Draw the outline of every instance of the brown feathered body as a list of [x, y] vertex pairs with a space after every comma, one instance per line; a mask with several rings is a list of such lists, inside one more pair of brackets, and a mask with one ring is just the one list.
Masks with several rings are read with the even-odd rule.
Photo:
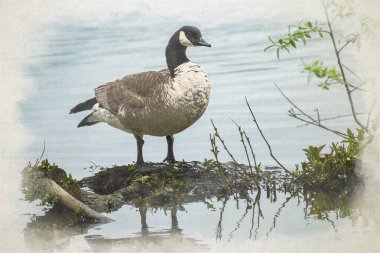
[[199, 119], [207, 107], [210, 95], [210, 84], [207, 74], [203, 71], [199, 65], [191, 62], [186, 62], [175, 68], [175, 75], [172, 79], [168, 69], [164, 69], [159, 71], [151, 71], [134, 74], [129, 75], [113, 82], [110, 82], [95, 89], [95, 95], [98, 102], [93, 108], [93, 112], [91, 117], [86, 120], [89, 122], [98, 122], [102, 121], [122, 130], [140, 136], [146, 135], [159, 136], [166, 136], [173, 135], [182, 131], [190, 126]]

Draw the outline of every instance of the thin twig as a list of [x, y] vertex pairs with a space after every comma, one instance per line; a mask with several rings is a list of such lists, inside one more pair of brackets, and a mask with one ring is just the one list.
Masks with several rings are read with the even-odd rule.
[[289, 111], [289, 116], [293, 117], [302, 121], [309, 124], [322, 128], [335, 134], [341, 137], [345, 138], [349, 137], [347, 135], [343, 133], [329, 128], [322, 124], [312, 117], [306, 113], [300, 108], [288, 97], [286, 95], [276, 83], [274, 83], [274, 84], [284, 98], [295, 108], [301, 113], [301, 115], [306, 117], [310, 120], [309, 121], [297, 116], [297, 115], [294, 111], [290, 110]]
[[43, 155], [44, 156], [46, 146], [45, 148], [45, 141], [44, 139], [43, 150], [40, 156], [36, 161], [34, 167], [35, 167], [39, 164], [42, 159]]
[[322, 0], [322, 4], [324, 9], [325, 14], [329, 30], [330, 33], [329, 33], [332, 43], [333, 44], [336, 56], [338, 65], [341, 73], [344, 86], [347, 94], [351, 109], [354, 120], [357, 124], [367, 132], [368, 132], [368, 129], [361, 123], [357, 117], [357, 116], [356, 112], [351, 93], [345, 74], [342, 63], [341, 62], [340, 53], [338, 50], [333, 30], [331, 24], [326, 5], [324, 1]]
[[217, 165], [218, 170], [220, 171], [223, 176], [223, 177], [227, 184], [231, 187], [232, 185], [223, 167], [222, 167], [218, 157], [218, 152], [219, 154], [218, 148], [216, 144], [215, 137], [215, 135], [211, 136], [211, 133], [210, 136], [210, 143], [211, 141], [212, 150], [211, 150], [214, 155]]
[[246, 144], [244, 140], [244, 136], [243, 132], [241, 128], [241, 126], [239, 126], [236, 122], [231, 119], [231, 120], [237, 127], [241, 138], [241, 142], [243, 143], [244, 148], [248, 163], [250, 170], [252, 178], [254, 174], [252, 168], [251, 162], [249, 157], [248, 150]]
[[[320, 121], [325, 121], [337, 119], [341, 118], [352, 117], [352, 114], [348, 114], [344, 115], [338, 115], [331, 117], [321, 118]], [[311, 124], [309, 123], [304, 123], [306, 124], [298, 125], [296, 126], [298, 127], [303, 127]], [[364, 115], [367, 113], [356, 113], [359, 115]]]
[[320, 125], [320, 120], [321, 122], [320, 117], [320, 116], [318, 108], [315, 109], [315, 110], [317, 114], [317, 120]]
[[377, 101], [375, 98], [371, 106], [369, 111], [367, 120], [366, 125], [367, 128], [369, 128], [370, 119], [374, 108], [376, 104], [376, 100]]
[[225, 144], [224, 140], [221, 138], [215, 125], [212, 119], [211, 118], [211, 122], [214, 128], [215, 134], [215, 135], [221, 143], [222, 143], [223, 147], [234, 162], [236, 164], [240, 167], [239, 163], [237, 161], [229, 150]]
[[[341, 137], [346, 138], [348, 137], [347, 134], [345, 134], [341, 132], [331, 129], [319, 123], [315, 123], [317, 122], [315, 120], [311, 121], [308, 121], [300, 117], [295, 114], [290, 110], [289, 111], [289, 116], [297, 119], [308, 124], [316, 126], [331, 132]], [[307, 116], [306, 114], [305, 116]]]
[[[355, 86], [351, 85], [349, 86], [354, 88], [349, 91], [352, 93], [357, 90], [364, 91], [368, 92], [366, 91], [368, 90], [361, 88], [363, 85], [364, 84], [357, 86]], [[357, 114], [358, 116], [358, 113]]]
[[281, 164], [273, 154], [271, 147], [271, 146], [265, 137], [257, 121], [251, 108], [247, 99], [247, 97], [245, 97], [246, 103], [248, 107], [252, 117], [253, 121], [255, 124], [260, 133], [260, 134], [267, 145], [268, 149], [269, 149], [270, 155], [283, 170], [287, 173], [291, 175], [293, 174], [289, 171], [289, 170], [285, 168], [285, 166]]
[[353, 42], [351, 40], [347, 40], [345, 44], [338, 50], [339, 53], [349, 44]]
[[366, 82], [360, 78], [357, 74], [346, 65], [342, 63], [342, 66], [346, 69], [358, 79], [362, 84], [363, 86], [364, 84], [365, 86]]
[[244, 136], [246, 139], [249, 145], [253, 159], [255, 168], [257, 174], [257, 178], [259, 175], [260, 167], [260, 163], [259, 166], [256, 161], [256, 157], [253, 150], [250, 140], [247, 135], [245, 131], [243, 131]]

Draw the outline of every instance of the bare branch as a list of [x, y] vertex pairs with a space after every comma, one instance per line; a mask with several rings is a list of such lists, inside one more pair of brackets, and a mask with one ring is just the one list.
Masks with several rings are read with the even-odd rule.
[[354, 120], [357, 124], [367, 132], [368, 132], [368, 130], [359, 120], [357, 116], [355, 108], [349, 87], [349, 85], [346, 78], [342, 63], [341, 62], [340, 53], [338, 50], [333, 30], [331, 24], [326, 5], [324, 1], [322, 0], [322, 3], [324, 10], [328, 26], [330, 33], [329, 33], [332, 43], [333, 44], [336, 56], [338, 65], [339, 66], [343, 81], [344, 86], [347, 94], [351, 109]]
[[362, 84], [363, 85], [364, 85], [367, 83], [359, 77], [355, 72], [346, 65], [342, 63], [342, 66], [357, 78]]
[[377, 101], [375, 98], [371, 106], [369, 111], [367, 120], [366, 125], [367, 129], [369, 126], [370, 120], [372, 113]]
[[43, 150], [40, 156], [36, 161], [34, 167], [35, 167], [41, 162], [42, 158], [44, 155], [46, 146], [45, 145], [45, 141], [44, 139]]
[[251, 162], [249, 157], [248, 150], [246, 144], [244, 140], [244, 136], [241, 126], [236, 123], [236, 122], [231, 119], [231, 121], [235, 124], [238, 129], [241, 139], [241, 141], [243, 144], [245, 152], [249, 166], [251, 174], [252, 178], [254, 174], [252, 168]]
[[244, 136], [248, 143], [250, 148], [254, 163], [257, 173], [259, 170], [259, 168], [256, 161], [256, 157], [253, 151], [253, 150], [250, 140], [247, 135], [245, 131], [243, 131]]
[[317, 120], [320, 125], [320, 120], [321, 122], [320, 117], [320, 116], [318, 108], [315, 109], [315, 110], [317, 114]]
[[254, 122], [262, 137], [265, 142], [266, 143], [270, 153], [270, 155], [283, 170], [287, 173], [291, 175], [293, 174], [281, 164], [273, 154], [271, 147], [269, 143], [265, 137], [256, 119], [252, 110], [246, 97], [245, 96], [246, 103], [249, 109]]
[[338, 50], [339, 53], [348, 45], [353, 42], [351, 40], [347, 40], [345, 44]]
[[226, 145], [224, 141], [221, 137], [213, 121], [214, 120], [211, 120], [212, 125], [213, 125], [214, 131], [214, 133], [215, 131], [214, 136], [218, 138], [218, 139], [222, 144], [223, 147], [226, 151], [235, 164], [240, 168], [243, 173], [245, 173], [245, 171], [242, 167], [237, 161]]
[[[347, 114], [345, 115], [337, 115], [332, 117], [328, 117], [319, 119], [319, 121], [325, 121], [337, 119], [341, 118], [352, 117], [352, 114]], [[310, 125], [310, 123], [306, 123], [306, 124], [299, 125], [296, 127], [303, 127], [309, 125]], [[359, 115], [366, 115], [366, 113], [356, 113]]]
[[[324, 125], [320, 122], [312, 117], [306, 113], [300, 108], [291, 100], [286, 95], [280, 88], [275, 82], [274, 84], [281, 94], [292, 106], [302, 114], [297, 114], [292, 110], [293, 109], [289, 110], [289, 116], [296, 118], [304, 122], [312, 125], [317, 126], [333, 133], [341, 137], [345, 138], [349, 137], [347, 135], [341, 132], [331, 129]], [[304, 119], [298, 116], [303, 116], [309, 119], [309, 120]]]

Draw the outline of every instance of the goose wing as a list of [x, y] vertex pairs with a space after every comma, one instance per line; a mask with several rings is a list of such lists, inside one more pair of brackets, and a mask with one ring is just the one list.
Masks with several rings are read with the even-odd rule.
[[121, 79], [115, 80], [117, 81], [107, 83], [96, 88], [95, 93], [96, 99], [104, 108], [117, 115], [125, 115], [126, 112], [131, 110], [135, 111], [140, 109], [144, 109], [153, 100], [159, 99], [160, 94], [163, 90], [164, 85], [168, 83], [170, 79], [170, 74], [168, 69], [164, 69], [159, 71], [151, 71], [128, 75]]

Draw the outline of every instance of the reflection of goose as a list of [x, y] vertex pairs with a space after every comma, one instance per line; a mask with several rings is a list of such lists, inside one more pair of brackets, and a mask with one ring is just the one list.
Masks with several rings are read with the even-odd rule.
[[198, 120], [207, 107], [210, 93], [210, 83], [206, 74], [199, 65], [191, 62], [186, 55], [186, 48], [192, 46], [205, 46], [210, 47], [211, 45], [204, 41], [198, 28], [190, 26], [184, 26], [174, 33], [170, 39], [166, 48], [166, 60], [168, 68], [158, 71], [150, 71], [129, 75], [119, 80], [102, 85], [95, 89], [95, 97], [77, 105], [71, 109], [70, 114], [92, 109], [92, 112], [79, 123], [78, 127], [90, 126], [99, 122], [105, 122], [114, 127], [133, 134], [137, 141], [137, 148], [138, 152], [137, 163], [143, 163], [142, 147], [144, 143], [143, 135], [166, 136], [168, 146], [167, 161], [171, 162], [175, 161], [173, 150], [173, 135], [182, 131]]
[[177, 207], [171, 208], [171, 228], [157, 231], [149, 231], [149, 227], [146, 219], [147, 209], [146, 207], [140, 207], [139, 209], [141, 221], [141, 233], [136, 233], [134, 237], [115, 239], [107, 239], [100, 235], [90, 236], [85, 236], [86, 239], [92, 250], [96, 252], [100, 251], [104, 252], [111, 251], [121, 252], [125, 251], [140, 252], [140, 251], [147, 252], [167, 252], [165, 251], [176, 252], [188, 251], [192, 252], [201, 250], [203, 251], [207, 248], [201, 244], [197, 240], [182, 236], [181, 230], [178, 226], [177, 213]]

